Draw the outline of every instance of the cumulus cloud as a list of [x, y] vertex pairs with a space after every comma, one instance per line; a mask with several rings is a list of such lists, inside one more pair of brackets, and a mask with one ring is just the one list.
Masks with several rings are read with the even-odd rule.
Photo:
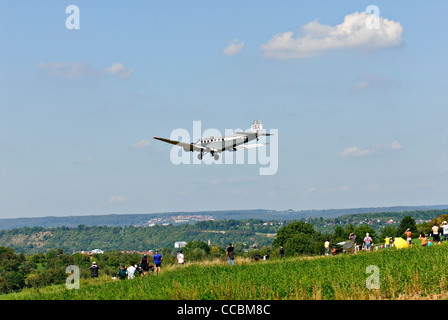
[[366, 148], [354, 147], [350, 147], [342, 151], [341, 156], [342, 157], [364, 157], [372, 154], [376, 151], [374, 149]]
[[403, 149], [403, 147], [397, 140], [394, 141], [384, 145], [376, 145], [366, 148], [357, 147], [357, 146], [347, 148], [341, 152], [340, 156], [344, 158], [359, 157], [366, 157], [371, 155], [375, 153], [381, 152], [394, 151]]
[[389, 149], [394, 150], [399, 150], [403, 149], [403, 147], [399, 142], [395, 140], [396, 141], [391, 142], [388, 146]]
[[73, 79], [78, 78], [83, 76], [92, 77], [97, 77], [107, 75], [111, 75], [116, 76], [121, 79], [128, 78], [132, 73], [134, 69], [125, 68], [123, 64], [119, 63], [114, 63], [109, 67], [102, 69], [95, 68], [83, 62], [54, 62], [48, 63], [42, 62], [36, 65], [37, 68], [46, 71], [50, 76], [55, 77], [69, 79]]
[[230, 56], [238, 54], [243, 48], [245, 44], [244, 42], [241, 42], [237, 39], [233, 39], [235, 40], [230, 41], [229, 45], [224, 49], [223, 54], [223, 55], [228, 56]]
[[124, 67], [123, 64], [119, 63], [113, 63], [113, 65], [112, 66], [105, 69], [104, 72], [108, 74], [116, 75], [120, 78], [127, 78], [132, 74], [133, 70], [134, 69], [129, 69]]
[[267, 44], [262, 44], [261, 49], [267, 58], [287, 59], [304, 58], [318, 56], [330, 51], [351, 49], [350, 50], [370, 51], [384, 48], [401, 46], [402, 42], [402, 38], [403, 28], [399, 22], [379, 17], [379, 29], [368, 27], [367, 25], [372, 15], [365, 12], [355, 12], [344, 17], [344, 21], [340, 24], [333, 26], [320, 24], [317, 20], [307, 23], [300, 28], [301, 34], [295, 38], [292, 31], [285, 32], [277, 34], [269, 40]]
[[127, 199], [122, 195], [115, 196], [113, 195], [109, 197], [109, 203], [121, 203], [125, 201]]
[[152, 142], [150, 140], [146, 139], [143, 139], [141, 140], [135, 144], [131, 146], [131, 148], [136, 149], [143, 149], [149, 147]]

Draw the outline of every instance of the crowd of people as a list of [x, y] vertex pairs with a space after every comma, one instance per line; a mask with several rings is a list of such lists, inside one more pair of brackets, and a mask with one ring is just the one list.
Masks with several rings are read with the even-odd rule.
[[[132, 261], [128, 267], [122, 264], [117, 273], [117, 275], [120, 280], [129, 279], [133, 279], [137, 276], [145, 276], [150, 273], [158, 274], [161, 270], [162, 259], [162, 255], [156, 250], [155, 253], [152, 257], [154, 262], [154, 265], [150, 263], [148, 255], [144, 254], [140, 261], [138, 265], [133, 262]], [[94, 278], [98, 277], [98, 272], [99, 268], [95, 260], [90, 268], [91, 272], [91, 277]], [[177, 257], [178, 263], [182, 265], [185, 261], [183, 252], [182, 250], [178, 252]], [[116, 279], [115, 275], [111, 275], [113, 279]]]
[[[150, 264], [147, 254], [144, 254], [141, 259], [139, 264], [135, 264], [132, 262], [126, 267], [123, 263], [117, 273], [119, 279], [123, 280], [126, 279], [133, 279], [137, 276], [145, 276], [150, 273], [158, 274], [161, 270], [162, 259], [162, 255], [156, 250], [155, 253], [152, 257], [154, 261], [154, 265]], [[235, 266], [235, 252], [233, 244], [229, 242], [229, 245], [226, 250], [226, 259], [228, 259], [229, 266]], [[92, 278], [98, 277], [98, 273], [99, 267], [94, 260], [90, 269]], [[179, 265], [185, 265], [185, 257], [182, 250], [177, 253], [177, 260]], [[254, 262], [262, 259], [265, 260], [269, 259], [269, 255], [265, 254], [263, 257], [259, 256], [254, 256]], [[284, 257], [284, 250], [281, 246], [280, 251], [281, 257]], [[116, 279], [115, 275], [113, 275], [113, 279]]]
[[[336, 245], [334, 245], [331, 253], [333, 255], [343, 252], [349, 252], [370, 251], [372, 250], [372, 239], [367, 232], [364, 238], [361, 247], [355, 242], [357, 237], [354, 233], [350, 233], [348, 240], [351, 241], [342, 243], [340, 248]], [[443, 241], [448, 241], [448, 224], [445, 220], [439, 227], [436, 223], [432, 226], [432, 231], [430, 235], [423, 233], [419, 234], [418, 240], [420, 240], [423, 247], [428, 247], [434, 244], [439, 244]], [[395, 246], [393, 237], [386, 236], [384, 240], [384, 244], [376, 245], [374, 249], [383, 248], [388, 249]], [[412, 247], [412, 233], [409, 228], [403, 233], [406, 237], [406, 244], [410, 247]], [[325, 252], [326, 257], [330, 255], [330, 241], [327, 239], [324, 244]]]
[[[132, 279], [136, 276], [144, 276], [151, 272], [157, 274], [161, 271], [162, 256], [157, 250], [153, 257], [154, 265], [150, 264], [147, 254], [142, 257], [139, 264], [130, 263], [130, 266], [121, 265], [118, 274], [118, 279]], [[352, 252], [356, 253], [360, 251], [372, 251], [372, 239], [367, 232], [360, 247], [356, 241], [357, 235], [351, 232], [347, 242], [339, 243], [340, 247], [334, 244], [331, 250], [331, 255], [335, 255], [341, 252]], [[443, 241], [448, 241], [448, 224], [445, 220], [439, 227], [436, 223], [432, 228], [431, 237], [426, 234], [421, 233], [417, 239], [421, 241], [421, 245], [425, 247], [435, 244], [440, 244], [442, 240], [440, 236], [443, 235]], [[235, 254], [234, 247], [231, 242], [226, 250], [226, 257], [230, 266], [235, 266]], [[388, 249], [395, 246], [393, 237], [385, 236], [384, 243], [379, 247]], [[406, 242], [409, 247], [412, 247], [412, 233], [409, 228], [403, 233], [406, 237]], [[95, 261], [90, 268], [92, 278], [97, 277], [99, 268]], [[330, 255], [330, 249], [331, 245], [329, 239], [324, 242], [325, 253], [326, 257]], [[179, 251], [177, 255], [178, 264], [183, 265], [185, 262], [183, 251]], [[262, 257], [258, 255], [254, 256], [254, 261], [265, 260], [270, 259], [267, 254]], [[283, 259], [285, 253], [283, 247], [280, 247], [280, 255]], [[374, 247], [378, 250], [378, 244]]]

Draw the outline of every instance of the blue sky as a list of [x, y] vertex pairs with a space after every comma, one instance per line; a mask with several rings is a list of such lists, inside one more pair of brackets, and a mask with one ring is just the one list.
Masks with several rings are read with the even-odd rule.
[[[0, 218], [42, 216], [54, 216], [238, 209], [317, 209], [446, 204], [448, 191], [448, 151], [447, 30], [444, 14], [448, 8], [445, 2], [365, 1], [203, 1], [4, 1], [0, 3], [0, 186]], [[259, 175], [260, 164], [174, 165], [170, 160], [171, 147], [151, 138], [157, 136], [169, 138], [172, 131], [180, 127], [192, 131], [193, 121], [201, 121], [202, 129], [248, 129], [255, 118], [262, 120], [265, 130], [278, 129], [278, 169], [274, 175]], [[378, 6], [381, 24], [379, 30], [366, 30], [361, 22], [369, 5]], [[66, 29], [66, 19], [71, 15], [64, 11], [69, 4], [79, 7], [80, 29]]]

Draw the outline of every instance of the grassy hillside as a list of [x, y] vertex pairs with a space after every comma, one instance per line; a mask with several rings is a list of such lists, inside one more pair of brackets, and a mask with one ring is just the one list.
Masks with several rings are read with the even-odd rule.
[[[417, 299], [440, 296], [447, 293], [448, 288], [446, 276], [447, 270], [448, 244], [428, 247], [413, 246], [413, 248], [397, 250], [393, 248], [376, 252], [364, 252], [354, 255], [345, 255], [325, 257], [315, 257], [287, 258], [255, 262], [248, 260], [237, 260], [237, 266], [231, 267], [223, 260], [212, 263], [201, 263], [164, 268], [161, 274], [128, 280], [114, 280], [104, 277], [92, 280], [82, 280], [80, 289], [67, 290], [64, 285], [54, 286], [1, 296], [0, 299], [53, 300], [136, 300], [140, 299], [149, 300], [254, 300], [291, 299], [295, 300], [316, 299], [322, 300], [375, 299]], [[365, 270], [372, 265], [378, 267], [380, 289], [367, 289], [366, 283], [373, 274]]]

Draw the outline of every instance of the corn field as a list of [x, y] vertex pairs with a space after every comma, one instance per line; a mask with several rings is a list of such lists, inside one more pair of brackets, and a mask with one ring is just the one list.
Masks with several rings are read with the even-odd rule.
[[[6, 295], [3, 299], [90, 300], [272, 300], [350, 300], [422, 298], [447, 292], [448, 243], [437, 246], [425, 247], [415, 246], [411, 248], [398, 250], [393, 248], [376, 252], [366, 252], [324, 257], [298, 257], [254, 262], [247, 260], [237, 260], [236, 265], [231, 267], [223, 261], [216, 264], [192, 264], [164, 270], [158, 275], [151, 275], [130, 280], [114, 280], [103, 278], [81, 282], [80, 289], [69, 290], [62, 286], [40, 290], [31, 290], [16, 294]], [[368, 284], [373, 275], [367, 268], [374, 265], [377, 274], [376, 288], [369, 288]]]

